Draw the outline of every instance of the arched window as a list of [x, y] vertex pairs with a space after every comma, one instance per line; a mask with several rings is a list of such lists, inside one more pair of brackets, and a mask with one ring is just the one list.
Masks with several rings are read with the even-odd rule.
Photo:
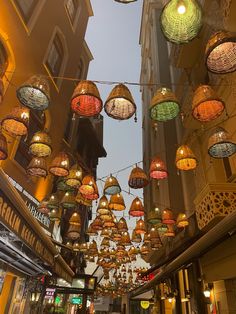
[[0, 40], [0, 77], [2, 78], [4, 75], [8, 67], [9, 62], [8, 57], [7, 51], [6, 50], [2, 42]]

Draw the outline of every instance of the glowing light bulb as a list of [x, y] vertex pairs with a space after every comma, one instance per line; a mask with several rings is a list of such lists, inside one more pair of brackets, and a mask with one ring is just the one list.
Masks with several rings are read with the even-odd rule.
[[181, 4], [180, 4], [177, 9], [178, 13], [180, 14], [184, 14], [186, 12], [186, 8], [185, 5]]

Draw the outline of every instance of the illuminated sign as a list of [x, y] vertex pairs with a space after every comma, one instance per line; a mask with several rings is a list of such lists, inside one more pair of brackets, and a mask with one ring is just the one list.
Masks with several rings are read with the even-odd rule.
[[48, 299], [54, 299], [54, 296], [56, 289], [52, 288], [47, 288], [46, 290], [45, 297], [43, 298]]
[[151, 302], [144, 300], [140, 302], [142, 308], [144, 309], [148, 309], [150, 305], [150, 303]]
[[71, 304], [83, 305], [82, 304], [82, 296], [78, 296], [80, 297], [73, 297], [71, 300]]

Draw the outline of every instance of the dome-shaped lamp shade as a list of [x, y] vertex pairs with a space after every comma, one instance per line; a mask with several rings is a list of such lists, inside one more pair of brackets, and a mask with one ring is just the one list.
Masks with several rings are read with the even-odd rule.
[[8, 155], [8, 150], [6, 137], [0, 132], [0, 160], [4, 160], [7, 159]]
[[149, 211], [147, 217], [147, 221], [149, 224], [156, 225], [161, 223], [162, 221], [162, 214], [161, 210], [157, 207], [153, 208], [155, 209]]
[[29, 147], [29, 152], [33, 155], [39, 157], [47, 157], [51, 155], [52, 148], [51, 147], [51, 139], [47, 132], [43, 131], [39, 131], [34, 134], [31, 140]]
[[89, 245], [89, 250], [91, 253], [92, 254], [97, 254], [98, 250], [96, 241], [94, 239]]
[[81, 243], [80, 247], [80, 251], [84, 253], [88, 250], [88, 246], [86, 242], [82, 243]]
[[140, 254], [143, 255], [148, 255], [150, 252], [150, 250], [147, 244], [143, 244], [140, 249]]
[[148, 185], [149, 181], [147, 176], [145, 172], [140, 168], [136, 166], [131, 172], [129, 177], [128, 184], [131, 188], [136, 189], [144, 188], [144, 187]]
[[201, 8], [196, 0], [170, 0], [166, 5], [163, 10], [161, 14], [161, 25], [162, 31], [167, 40], [171, 42], [176, 44], [180, 44], [187, 43], [193, 39], [197, 36], [201, 28], [202, 24], [202, 12]]
[[87, 230], [86, 233], [87, 235], [92, 236], [97, 236], [98, 234], [97, 230], [94, 230], [93, 228], [93, 224], [90, 224], [90, 225]]
[[80, 228], [81, 224], [81, 221], [79, 213], [75, 212], [71, 215], [71, 216], [69, 220], [69, 224], [79, 226]]
[[140, 243], [142, 241], [141, 234], [136, 233], [136, 232], [135, 228], [132, 233], [132, 236], [131, 241], [135, 243]]
[[168, 177], [168, 174], [164, 161], [162, 161], [159, 157], [155, 157], [152, 161], [150, 167], [150, 177], [154, 179], [161, 180], [159, 179], [164, 179]]
[[101, 215], [106, 214], [110, 214], [110, 211], [108, 207], [108, 200], [106, 196], [104, 195], [100, 198], [97, 210], [97, 213]]
[[107, 115], [114, 119], [120, 120], [124, 120], [128, 119], [132, 117], [136, 111], [136, 106], [134, 102], [133, 98], [129, 90], [126, 86], [122, 84], [117, 84], [112, 90], [104, 106], [105, 111]]
[[217, 118], [223, 113], [225, 106], [222, 100], [218, 97], [213, 89], [208, 85], [200, 85], [195, 91], [193, 96], [192, 107], [192, 114], [195, 119], [201, 122], [209, 122]]
[[162, 247], [162, 243], [160, 238], [161, 237], [157, 238], [151, 241], [151, 249], [155, 251], [160, 249]]
[[115, 177], [111, 176], [107, 178], [105, 182], [104, 190], [104, 194], [110, 195], [114, 195], [121, 192], [121, 189], [117, 179]]
[[49, 198], [47, 206], [50, 208], [48, 209], [52, 209], [60, 207], [59, 206], [59, 202], [58, 198], [56, 194], [52, 194]]
[[75, 196], [73, 192], [66, 192], [63, 197], [61, 201], [61, 205], [62, 207], [67, 209], [71, 209], [76, 207], [76, 201]]
[[73, 247], [73, 245], [71, 241], [67, 241], [65, 244], [65, 245], [68, 249], [72, 249]]
[[103, 239], [100, 246], [102, 247], [100, 248], [109, 248], [110, 247], [110, 243], [109, 239], [105, 238], [103, 238]]
[[75, 252], [79, 252], [80, 250], [80, 244], [78, 242], [74, 242], [73, 245], [73, 251]]
[[163, 210], [162, 213], [162, 223], [165, 224], [169, 225], [170, 224], [174, 224], [175, 222], [174, 216], [173, 215], [173, 211], [170, 209], [167, 208]]
[[49, 202], [45, 199], [41, 201], [37, 208], [37, 211], [43, 214], [48, 215], [50, 212], [50, 210], [47, 205], [48, 203]]
[[143, 242], [146, 244], [150, 243], [151, 241], [150, 237], [150, 233], [145, 233], [144, 236]]
[[154, 241], [159, 240], [160, 236], [159, 237], [158, 229], [154, 227], [153, 226], [150, 230], [150, 234], [149, 232], [150, 236], [150, 242], [156, 242]]
[[111, 234], [111, 232], [108, 228], [104, 228], [101, 232], [101, 236], [103, 236], [105, 238], [110, 238]]
[[84, 197], [88, 200], [92, 200], [90, 201], [97, 200], [99, 198], [99, 194], [97, 185], [95, 181], [95, 179], [93, 183], [94, 192], [91, 194], [84, 194]]
[[214, 34], [209, 40], [207, 44], [205, 53], [206, 57], [206, 65], [209, 71], [213, 73], [220, 74], [224, 74], [236, 71], [236, 36], [228, 32], [223, 31], [219, 31]]
[[144, 216], [144, 207], [141, 201], [137, 196], [132, 202], [131, 205], [129, 212], [129, 215], [133, 217], [140, 217]]
[[82, 168], [80, 166], [76, 165], [69, 170], [69, 174], [68, 175], [65, 179], [65, 183], [69, 186], [76, 188], [79, 188], [81, 186], [82, 180]]
[[124, 217], [121, 217], [118, 223], [117, 222], [117, 227], [119, 232], [127, 232], [128, 230], [127, 222], [126, 221]]
[[64, 192], [73, 190], [73, 188], [69, 186], [65, 183], [65, 177], [59, 177], [56, 183], [56, 186], [58, 191], [62, 191]]
[[62, 208], [53, 208], [52, 210], [51, 208], [49, 215], [50, 221], [59, 222], [60, 222], [62, 215]]
[[116, 226], [116, 225], [113, 219], [112, 220], [108, 220], [104, 221], [103, 226], [103, 228], [112, 228]]
[[164, 234], [165, 237], [175, 237], [174, 225], [170, 224], [170, 226], [168, 223], [167, 228], [167, 229]]
[[162, 234], [166, 232], [167, 230], [167, 225], [165, 224], [160, 224], [160, 226], [159, 224], [157, 228], [159, 233]]
[[176, 224], [178, 228], [184, 228], [189, 225], [188, 219], [185, 213], [179, 213], [177, 217], [177, 219]]
[[236, 144], [230, 140], [230, 138], [228, 132], [224, 129], [220, 127], [217, 127], [213, 132], [208, 141], [208, 152], [211, 157], [216, 158], [224, 158], [232, 156], [236, 151]]
[[127, 246], [131, 245], [131, 242], [129, 232], [125, 231], [127, 232], [122, 232], [121, 237], [120, 243], [125, 246]]
[[61, 152], [57, 154], [57, 155], [53, 160], [49, 168], [49, 172], [54, 175], [56, 176], [60, 176], [64, 177], [68, 175], [69, 173], [69, 159], [66, 153], [62, 152]]
[[44, 179], [47, 175], [47, 167], [46, 160], [44, 158], [40, 157], [34, 157], [31, 161], [27, 168], [26, 173], [31, 176], [42, 177], [44, 177]]
[[92, 81], [84, 80], [79, 82], [73, 93], [71, 101], [71, 107], [72, 111], [81, 116], [90, 117], [96, 116], [101, 112], [102, 108], [102, 101], [97, 87]]
[[19, 107], [15, 107], [9, 115], [2, 119], [1, 124], [2, 128], [9, 134], [12, 136], [22, 136], [26, 135], [28, 131], [29, 119], [29, 111], [27, 108]]
[[80, 226], [74, 225], [75, 224], [70, 224], [67, 232], [66, 235], [67, 238], [73, 240], [78, 240], [80, 236]]
[[136, 224], [135, 229], [136, 233], [139, 234], [144, 234], [146, 233], [146, 229], [145, 222], [141, 219], [139, 219]]
[[114, 195], [111, 196], [109, 204], [109, 209], [116, 211], [122, 211], [126, 209], [123, 197], [121, 193], [118, 194]]
[[99, 231], [103, 229], [103, 224], [100, 218], [98, 217], [96, 217], [92, 224], [93, 229]]
[[44, 77], [35, 75], [35, 76], [30, 77], [28, 81], [18, 88], [17, 93], [17, 97], [21, 104], [31, 109], [40, 110], [42, 111], [48, 108], [50, 101], [49, 90], [49, 86], [48, 82]]
[[150, 109], [149, 110], [151, 119], [156, 121], [165, 122], [173, 119], [178, 115], [179, 111], [179, 105], [177, 99], [175, 95], [170, 89], [166, 88], [160, 88], [162, 89], [158, 89], [151, 101]]
[[87, 199], [78, 191], [77, 195], [76, 196], [76, 202], [83, 205], [90, 207], [92, 206], [92, 201]]
[[189, 170], [193, 170], [196, 168], [197, 164], [197, 160], [191, 149], [186, 145], [182, 145], [177, 149], [176, 156], [176, 167], [180, 170], [188, 171]]
[[88, 175], [87, 174], [84, 178], [83, 177], [82, 184], [79, 189], [80, 193], [84, 196], [87, 195], [91, 195], [95, 192], [95, 188], [94, 183], [95, 185], [95, 181], [93, 177], [94, 176]]

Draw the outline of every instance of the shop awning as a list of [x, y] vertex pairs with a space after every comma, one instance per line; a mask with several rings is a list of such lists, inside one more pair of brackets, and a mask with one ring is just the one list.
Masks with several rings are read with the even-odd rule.
[[72, 282], [72, 278], [74, 274], [70, 267], [69, 267], [46, 234], [45, 234], [40, 225], [30, 212], [25, 203], [15, 188], [10, 183], [2, 169], [0, 169], [0, 221], [3, 225], [20, 239], [24, 245], [26, 245], [44, 264], [49, 266], [58, 276], [69, 282]]

